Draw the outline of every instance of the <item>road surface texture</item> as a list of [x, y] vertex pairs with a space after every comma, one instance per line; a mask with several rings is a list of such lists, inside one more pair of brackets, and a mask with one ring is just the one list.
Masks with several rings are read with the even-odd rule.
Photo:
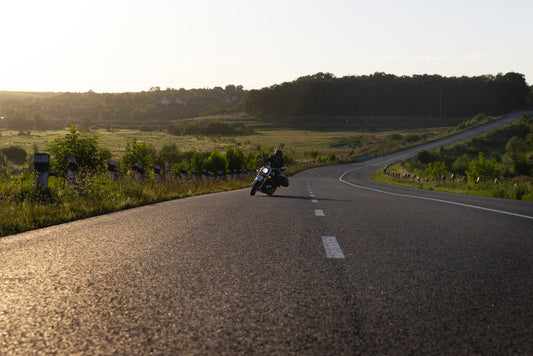
[[413, 150], [365, 162], [307, 170], [291, 177], [289, 188], [280, 188], [272, 198], [262, 194], [251, 197], [248, 189], [176, 200], [15, 235], [0, 239], [0, 354], [108, 354], [171, 355], [188, 354], [423, 355], [529, 355], [533, 354], [533, 203], [464, 196], [396, 187], [370, 182], [369, 173], [393, 161], [417, 153]]

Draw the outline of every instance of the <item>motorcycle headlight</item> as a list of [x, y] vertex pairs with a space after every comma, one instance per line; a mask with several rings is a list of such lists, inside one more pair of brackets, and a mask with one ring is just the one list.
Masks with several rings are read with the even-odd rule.
[[265, 167], [265, 168], [262, 169], [262, 173], [267, 174], [269, 173], [269, 169]]

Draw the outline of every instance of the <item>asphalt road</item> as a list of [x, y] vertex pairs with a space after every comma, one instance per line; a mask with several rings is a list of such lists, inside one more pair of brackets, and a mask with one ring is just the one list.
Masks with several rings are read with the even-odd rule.
[[423, 355], [434, 354], [533, 355], [533, 203], [472, 197], [414, 190], [374, 183], [368, 177], [371, 171], [413, 151], [355, 164], [312, 169], [291, 177], [289, 188], [280, 188], [272, 198], [262, 194], [251, 197], [248, 189], [171, 201], [2, 238], [0, 242], [0, 354], [281, 354], [362, 354]]

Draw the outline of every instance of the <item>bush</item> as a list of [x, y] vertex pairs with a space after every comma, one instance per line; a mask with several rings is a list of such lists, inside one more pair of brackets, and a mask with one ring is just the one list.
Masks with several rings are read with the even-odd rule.
[[165, 143], [162, 147], [158, 154], [156, 160], [155, 158], [155, 163], [162, 166], [166, 164], [172, 165], [178, 163], [182, 161], [184, 155], [180, 151], [175, 143]]
[[486, 160], [483, 152], [479, 152], [479, 156], [478, 160], [471, 160], [469, 167], [466, 173], [470, 181], [475, 181], [479, 177], [483, 179], [493, 179], [501, 177], [501, 173], [497, 163], [494, 159], [490, 160]]
[[433, 178], [442, 177], [440, 176], [446, 175], [447, 172], [445, 163], [443, 162], [430, 162], [427, 168], [429, 176]]
[[191, 170], [196, 170], [197, 174], [198, 173], [204, 168], [204, 163], [206, 159], [204, 154], [202, 152], [196, 151], [195, 151], [192, 157], [190, 162]]
[[452, 165], [452, 170], [453, 172], [458, 174], [465, 175], [467, 170], [469, 166], [470, 158], [467, 154], [463, 154], [455, 160], [455, 161]]
[[87, 132], [77, 130], [76, 126], [71, 126], [70, 132], [62, 138], [56, 138], [53, 143], [48, 145], [48, 150], [53, 157], [51, 164], [52, 171], [54, 171], [61, 175], [66, 175], [68, 164], [67, 159], [71, 157], [75, 158], [78, 164], [79, 169], [88, 172], [104, 171], [106, 161], [112, 156], [108, 149], [99, 147], [99, 140], [97, 135], [89, 136]]
[[427, 164], [433, 161], [433, 156], [430, 152], [426, 150], [423, 150], [418, 152], [417, 161], [418, 161], [424, 164]]
[[145, 143], [139, 143], [135, 137], [132, 141], [127, 143], [126, 146], [124, 155], [122, 159], [124, 169], [127, 171], [132, 168], [136, 163], [140, 163], [145, 171], [149, 167], [151, 166], [154, 158], [156, 154], [156, 151], [154, 147]]
[[245, 163], [245, 159], [244, 154], [242, 150], [234, 147], [235, 146], [228, 146], [226, 150], [226, 159], [228, 167], [228, 169], [232, 170], [236, 169], [239, 170], [243, 168], [244, 168]]
[[215, 149], [209, 156], [205, 162], [204, 168], [208, 170], [209, 171], [216, 173], [218, 171], [222, 171], [225, 175], [227, 170], [228, 165], [226, 160], [224, 156], [216, 151]]
[[25, 162], [27, 157], [27, 153], [22, 147], [13, 145], [11, 146], [0, 149], [1, 154], [2, 153], [12, 162], [21, 164]]
[[422, 139], [423, 139], [423, 137], [417, 134], [409, 134], [405, 137], [404, 142], [407, 143], [413, 143], [418, 141]]

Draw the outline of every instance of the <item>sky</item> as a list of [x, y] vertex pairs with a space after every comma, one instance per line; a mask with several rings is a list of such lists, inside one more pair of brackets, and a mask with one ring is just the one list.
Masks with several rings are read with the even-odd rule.
[[529, 85], [533, 85], [533, 38], [531, 30], [532, 0], [273, 0], [266, 1], [243, 0], [19, 0], [0, 3], [0, 90], [20, 91], [85, 92], [132, 92], [147, 91], [152, 87], [184, 89], [223, 87], [230, 84], [241, 85], [247, 90], [261, 88], [292, 81], [302, 76], [328, 71], [338, 77], [384, 72], [396, 75], [437, 74], [444, 76], [472, 76], [513, 72], [523, 73]]

